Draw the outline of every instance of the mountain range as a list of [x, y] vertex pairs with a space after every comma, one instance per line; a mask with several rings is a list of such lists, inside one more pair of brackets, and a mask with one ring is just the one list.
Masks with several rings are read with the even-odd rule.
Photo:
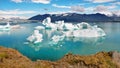
[[52, 22], [54, 22], [60, 20], [64, 20], [66, 22], [119, 22], [120, 21], [120, 17], [113, 15], [114, 16], [109, 16], [102, 14], [98, 13], [94, 14], [84, 14], [70, 13], [66, 13], [62, 14], [47, 14], [39, 15], [41, 14], [32, 17], [27, 20], [37, 20], [42, 21], [47, 17], [51, 17]]

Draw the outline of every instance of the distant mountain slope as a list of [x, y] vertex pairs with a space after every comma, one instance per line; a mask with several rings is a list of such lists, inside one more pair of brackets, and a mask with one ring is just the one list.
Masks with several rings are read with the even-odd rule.
[[86, 22], [90, 22], [95, 21], [93, 22], [98, 21], [104, 22], [107, 21], [120, 21], [120, 17], [114, 16], [110, 17], [103, 14], [98, 13], [94, 14], [84, 14], [70, 13], [66, 13], [62, 14], [50, 14], [38, 15], [34, 16], [28, 19], [31, 20], [36, 20], [43, 21], [43, 19], [45, 19], [47, 17], [51, 17], [53, 23], [54, 22], [60, 20], [64, 20], [66, 22], [84, 22], [82, 21]]

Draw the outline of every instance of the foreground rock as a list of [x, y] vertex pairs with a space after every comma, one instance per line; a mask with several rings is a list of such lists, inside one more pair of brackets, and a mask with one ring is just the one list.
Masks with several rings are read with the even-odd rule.
[[69, 54], [66, 55], [61, 59], [55, 62], [40, 60], [34, 62], [30, 60], [26, 57], [22, 55], [17, 51], [13, 49], [8, 48], [0, 47], [0, 68], [120, 68], [119, 66], [120, 64], [120, 53], [116, 52], [100, 52], [94, 55], [86, 56], [75, 55]]

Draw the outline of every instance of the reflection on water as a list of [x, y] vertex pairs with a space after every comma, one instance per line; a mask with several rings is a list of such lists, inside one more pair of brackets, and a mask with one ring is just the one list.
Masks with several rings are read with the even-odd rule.
[[38, 51], [42, 48], [46, 48], [59, 49], [60, 50], [61, 48], [61, 51], [64, 46], [64, 48], [67, 47], [65, 48], [69, 47], [65, 44], [68, 44], [69, 41], [72, 45], [73, 43], [73, 47], [76, 43], [80, 43], [81, 45], [81, 43], [85, 44], [96, 45], [101, 44], [105, 38], [106, 37], [64, 37], [64, 35], [62, 31], [52, 30], [40, 30], [40, 32], [43, 36], [43, 41], [39, 43], [35, 44], [34, 43], [26, 42], [25, 44], [35, 49], [35, 51]]
[[0, 35], [1, 35], [5, 34], [10, 35], [10, 31], [8, 30], [9, 31], [6, 30], [4, 31], [0, 31]]

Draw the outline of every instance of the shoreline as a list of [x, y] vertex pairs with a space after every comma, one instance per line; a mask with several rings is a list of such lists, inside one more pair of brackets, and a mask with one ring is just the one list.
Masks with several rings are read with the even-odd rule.
[[32, 61], [25, 56], [24, 56], [21, 54], [16, 50], [11, 48], [7, 48], [0, 46], [0, 68], [120, 68], [120, 53], [116, 52], [117, 51], [111, 52], [99, 52], [93, 55], [86, 56], [74, 55], [70, 53], [64, 56], [64, 57], [57, 61], [52, 61], [42, 60]]

